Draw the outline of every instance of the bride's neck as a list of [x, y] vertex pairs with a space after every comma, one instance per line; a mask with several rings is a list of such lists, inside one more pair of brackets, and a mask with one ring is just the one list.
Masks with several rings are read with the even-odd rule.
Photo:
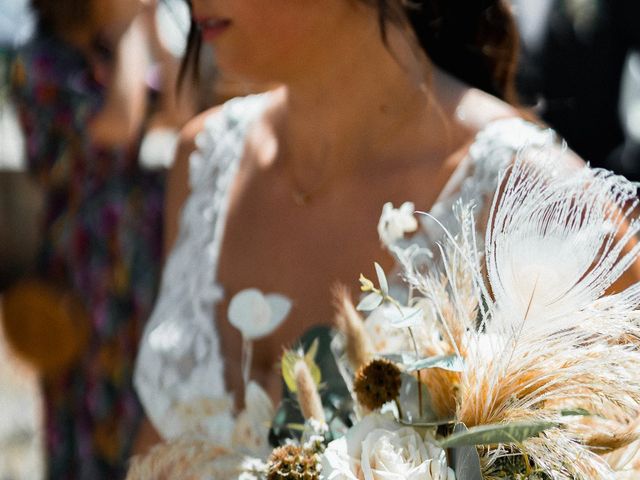
[[424, 83], [425, 69], [413, 58], [409, 43], [404, 40], [403, 34], [394, 28], [389, 28], [387, 45], [382, 41], [379, 30], [374, 28], [358, 42], [353, 42], [331, 53], [331, 60], [314, 71], [304, 72], [281, 88], [278, 94], [282, 114], [278, 126], [278, 135], [283, 143], [281, 152], [290, 164], [295, 164], [298, 171], [304, 172], [307, 166], [322, 165], [323, 169], [358, 169], [358, 162], [369, 162], [372, 157], [383, 157], [386, 149], [394, 150], [393, 144], [400, 141], [403, 132], [423, 128], [430, 106]]

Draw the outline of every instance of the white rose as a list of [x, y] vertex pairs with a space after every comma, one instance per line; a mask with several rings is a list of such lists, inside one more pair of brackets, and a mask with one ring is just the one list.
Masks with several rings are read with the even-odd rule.
[[328, 480], [456, 480], [453, 471], [447, 467], [445, 452], [427, 438], [423, 439], [416, 431], [409, 427], [404, 427], [395, 422], [391, 416], [373, 414], [366, 417], [347, 432], [346, 436], [330, 443], [322, 457], [322, 477]]

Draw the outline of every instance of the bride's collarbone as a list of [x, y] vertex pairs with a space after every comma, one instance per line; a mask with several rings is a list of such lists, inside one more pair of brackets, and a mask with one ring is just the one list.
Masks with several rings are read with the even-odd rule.
[[428, 211], [459, 161], [429, 160], [417, 161], [410, 167], [403, 166], [385, 171], [364, 172], [359, 175], [337, 178], [318, 191], [304, 204], [295, 203], [290, 180], [280, 168], [260, 168], [249, 158], [245, 157], [230, 193], [230, 201], [226, 219], [218, 269], [218, 280], [229, 294], [244, 288], [266, 288], [270, 291], [291, 290], [293, 294], [313, 287], [329, 291], [333, 285], [322, 283], [339, 280], [355, 286], [359, 273], [371, 270], [374, 261], [391, 266], [390, 257], [382, 250], [377, 232], [377, 225], [384, 203], [391, 201], [396, 207], [406, 201], [413, 201], [417, 209]]

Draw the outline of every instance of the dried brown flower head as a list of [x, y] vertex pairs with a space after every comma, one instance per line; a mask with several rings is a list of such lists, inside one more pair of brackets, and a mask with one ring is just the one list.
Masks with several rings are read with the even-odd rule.
[[386, 403], [395, 399], [400, 394], [401, 380], [401, 371], [394, 363], [385, 359], [375, 359], [359, 369], [354, 380], [354, 388], [359, 403], [371, 410], [375, 410], [381, 407]]
[[320, 467], [317, 456], [312, 452], [297, 445], [290, 444], [274, 449], [269, 459], [267, 480], [295, 479], [296, 480], [319, 480], [320, 476]]

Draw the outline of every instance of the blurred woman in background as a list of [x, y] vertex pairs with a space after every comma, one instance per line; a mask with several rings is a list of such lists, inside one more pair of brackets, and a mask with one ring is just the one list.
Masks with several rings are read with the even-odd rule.
[[[28, 169], [44, 192], [45, 204], [42, 224], [43, 240], [34, 273], [5, 295], [5, 330], [15, 349], [34, 364], [41, 373], [44, 401], [48, 479], [121, 479], [141, 410], [131, 385], [131, 374], [139, 338], [155, 294], [161, 251], [164, 174], [162, 170], [150, 171], [141, 168], [138, 155], [141, 139], [152, 117], [179, 124], [184, 113], [157, 111], [171, 103], [148, 87], [147, 74], [151, 61], [150, 46], [157, 45], [152, 27], [155, 4], [138, 0], [32, 0], [32, 6], [37, 17], [36, 35], [14, 55], [11, 71], [12, 92], [26, 137]], [[175, 79], [168, 75], [162, 83], [173, 90]]]

